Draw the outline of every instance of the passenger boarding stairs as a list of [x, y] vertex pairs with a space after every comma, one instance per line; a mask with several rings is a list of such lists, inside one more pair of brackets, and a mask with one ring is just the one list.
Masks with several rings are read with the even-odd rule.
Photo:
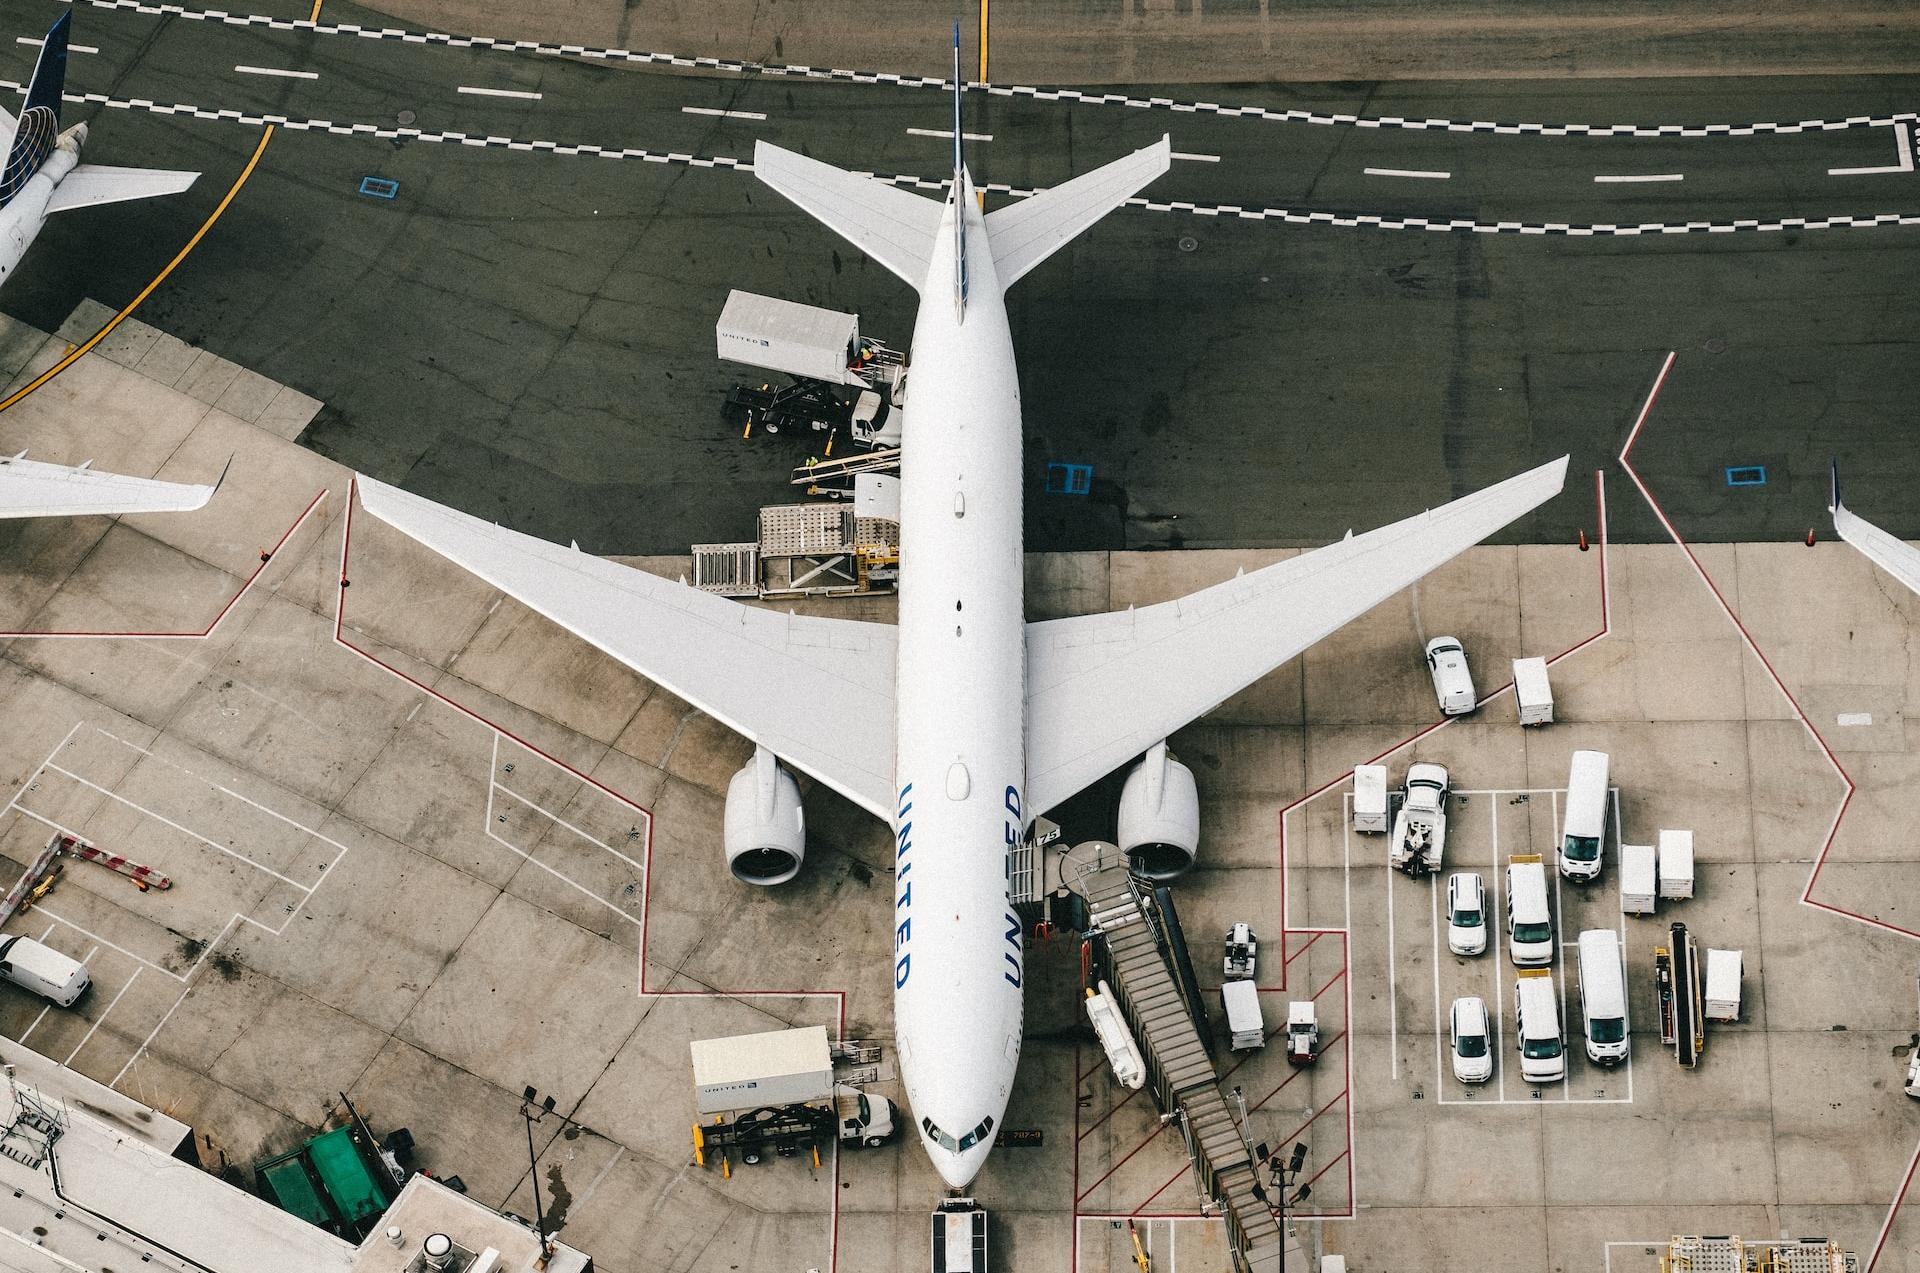
[[1161, 1110], [1179, 1117], [1199, 1188], [1222, 1208], [1238, 1273], [1280, 1273], [1283, 1236], [1263, 1190], [1247, 1140], [1221, 1095], [1212, 1061], [1175, 974], [1170, 951], [1165, 949], [1123, 853], [1109, 848], [1080, 879], [1091, 914], [1090, 932], [1098, 932], [1104, 945], [1106, 977], [1140, 1045], [1148, 1072], [1148, 1083]]

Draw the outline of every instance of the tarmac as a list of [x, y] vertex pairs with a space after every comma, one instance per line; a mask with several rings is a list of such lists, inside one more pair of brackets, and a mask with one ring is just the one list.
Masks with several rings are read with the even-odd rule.
[[[827, 791], [806, 793], [811, 858], [793, 885], [759, 892], [729, 878], [720, 851], [721, 791], [748, 751], [740, 739], [368, 517], [348, 518], [350, 473], [288, 437], [331, 406], [138, 321], [0, 417], [0, 446], [127, 472], [206, 481], [233, 457], [227, 484], [202, 514], [12, 523], [0, 535], [5, 568], [1, 852], [20, 869], [61, 828], [155, 866], [176, 881], [163, 893], [74, 862], [43, 901], [6, 925], [89, 961], [96, 988], [70, 1011], [0, 985], [0, 1032], [193, 1126], [204, 1165], [237, 1168], [298, 1143], [348, 1099], [379, 1130], [409, 1126], [423, 1164], [497, 1207], [533, 1214], [522, 1089], [557, 1098], [535, 1133], [543, 1201], [564, 1239], [609, 1272], [916, 1268], [939, 1182], [913, 1144], [719, 1172], [691, 1165], [689, 1039], [818, 1021], [849, 1037], [889, 1040], [887, 831]], [[1217, 935], [1242, 918], [1259, 932], [1270, 1029], [1291, 999], [1314, 998], [1328, 1045], [1315, 1067], [1292, 1071], [1275, 1045], [1234, 1064], [1253, 1140], [1308, 1146], [1299, 1240], [1364, 1269], [1654, 1269], [1648, 1247], [1675, 1232], [1833, 1234], [1883, 1272], [1920, 1260], [1920, 1223], [1905, 1204], [1920, 1115], [1899, 1085], [1914, 1034], [1915, 851], [1904, 816], [1916, 766], [1903, 711], [1916, 686], [1909, 636], [1920, 606], [1843, 544], [1620, 544], [1602, 528], [1663, 509], [1671, 493], [1638, 462], [1689, 418], [1675, 378], [1627, 456], [1577, 472], [1549, 515], [1590, 529], [1590, 541], [1475, 548], [1172, 739], [1200, 779], [1204, 846], [1176, 895], [1206, 992], [1218, 984]], [[1443, 760], [1458, 789], [1448, 866], [1493, 877], [1505, 855], [1550, 844], [1571, 749], [1610, 751], [1619, 815], [1601, 883], [1555, 888], [1559, 937], [1603, 925], [1626, 935], [1632, 1068], [1601, 1073], [1574, 1056], [1566, 1083], [1529, 1090], [1503, 1046], [1495, 1083], [1470, 1091], [1444, 1073], [1444, 1000], [1461, 993], [1511, 999], [1503, 957], [1444, 954], [1432, 885], [1391, 875], [1379, 840], [1346, 830], [1343, 775], [1359, 760]], [[1124, 1271], [1137, 1229], [1159, 1269], [1225, 1269], [1218, 1223], [1200, 1217], [1177, 1134], [1111, 1082], [1074, 1003], [1078, 947], [1058, 939], [1031, 947], [1028, 1037], [1008, 1127], [1041, 1131], [1040, 1147], [1000, 1149], [975, 1187], [993, 1216], [994, 1267]], [[1028, 601], [1035, 618], [1163, 600], [1284, 554], [1285, 550], [1034, 554]], [[1700, 1068], [1684, 1072], [1659, 1045], [1649, 956], [1673, 919], [1746, 957], [1742, 1019], [1712, 1028]], [[1696, 896], [1644, 919], [1619, 914], [1613, 846], [1691, 827], [1700, 858]], [[1474, 716], [1440, 724], [1418, 655], [1424, 638], [1461, 637], [1487, 700]], [[1523, 731], [1499, 682], [1517, 655], [1554, 656], [1555, 724]], [[68, 348], [13, 324], [0, 340], [15, 387]], [[1061, 811], [1066, 843], [1111, 836], [1111, 804], [1098, 793]], [[1576, 1021], [1577, 983], [1563, 963], [1556, 979]], [[828, 612], [886, 617], [875, 600]]]

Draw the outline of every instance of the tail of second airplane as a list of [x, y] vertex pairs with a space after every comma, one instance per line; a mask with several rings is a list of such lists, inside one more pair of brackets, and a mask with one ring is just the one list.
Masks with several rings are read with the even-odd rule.
[[68, 36], [71, 20], [71, 11], [62, 13], [44, 38], [0, 178], [0, 206], [4, 206], [38, 170], [58, 142], [60, 112], [68, 57]]

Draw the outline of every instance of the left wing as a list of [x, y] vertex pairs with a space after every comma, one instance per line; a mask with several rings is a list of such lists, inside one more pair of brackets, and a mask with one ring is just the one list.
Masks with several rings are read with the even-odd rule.
[[80, 208], [167, 195], [186, 191], [200, 176], [198, 172], [110, 166], [80, 163], [59, 181], [47, 206], [48, 214]]
[[1031, 623], [1027, 631], [1028, 809], [1040, 814], [1059, 804], [1368, 610], [1561, 491], [1568, 460], [1561, 458], [1439, 508], [1232, 579], [1171, 602], [1122, 611]]
[[1845, 508], [1840, 498], [1837, 465], [1833, 467], [1830, 506], [1836, 532], [1841, 538], [1912, 591], [1920, 594], [1920, 550], [1861, 518]]
[[608, 560], [515, 532], [361, 476], [356, 478], [362, 503], [369, 512], [595, 646], [885, 820], [893, 808], [894, 672], [895, 632], [890, 625], [798, 615], [754, 608]]
[[17, 518], [168, 511], [193, 511], [205, 505], [217, 489], [216, 485], [191, 485], [95, 471], [85, 464], [71, 467], [24, 459], [25, 452], [9, 457], [0, 457], [0, 518]]

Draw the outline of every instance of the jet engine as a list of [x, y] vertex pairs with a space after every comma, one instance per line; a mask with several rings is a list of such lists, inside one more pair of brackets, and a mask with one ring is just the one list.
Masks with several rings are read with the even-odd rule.
[[796, 876], [804, 859], [805, 841], [804, 815], [799, 791], [794, 778], [766, 748], [757, 748], [752, 759], [730, 779], [724, 809], [723, 839], [729, 870], [741, 881], [767, 887], [785, 882]]
[[1199, 834], [1199, 812], [1196, 779], [1190, 769], [1172, 757], [1165, 743], [1155, 744], [1127, 776], [1121, 794], [1117, 822], [1119, 845], [1127, 852], [1137, 872], [1155, 881], [1167, 881], [1187, 871], [1196, 857]]

